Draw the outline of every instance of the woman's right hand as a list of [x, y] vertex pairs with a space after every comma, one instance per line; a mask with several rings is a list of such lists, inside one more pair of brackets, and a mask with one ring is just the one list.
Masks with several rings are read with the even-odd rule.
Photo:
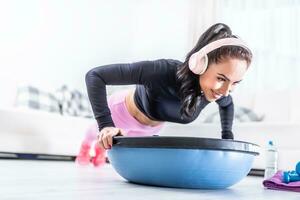
[[125, 134], [125, 133], [122, 129], [114, 127], [105, 127], [99, 132], [98, 137], [98, 141], [97, 141], [100, 148], [109, 149], [111, 149], [113, 141], [112, 140], [113, 137], [116, 136], [124, 136]]

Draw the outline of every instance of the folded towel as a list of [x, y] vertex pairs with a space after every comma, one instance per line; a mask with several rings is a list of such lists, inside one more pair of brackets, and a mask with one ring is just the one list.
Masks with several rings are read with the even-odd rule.
[[269, 179], [263, 181], [264, 188], [265, 187], [269, 189], [280, 190], [285, 190], [297, 192], [300, 192], [300, 181], [297, 181], [288, 183], [284, 183], [282, 178], [283, 176], [283, 171], [278, 171], [274, 176]]

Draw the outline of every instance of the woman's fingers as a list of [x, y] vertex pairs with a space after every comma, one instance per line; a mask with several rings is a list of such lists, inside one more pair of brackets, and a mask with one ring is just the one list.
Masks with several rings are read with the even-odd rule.
[[108, 132], [108, 130], [106, 129], [102, 129], [104, 130], [101, 130], [98, 136], [98, 143], [100, 147], [106, 149], [107, 147], [107, 145], [105, 139], [106, 135]]
[[102, 142], [105, 149], [109, 149], [109, 145], [107, 140], [107, 136], [105, 134], [102, 138]]
[[110, 149], [112, 144], [111, 139], [112, 141], [111, 137], [112, 139], [113, 132], [109, 132], [108, 135], [107, 133], [103, 139], [103, 143], [106, 145], [104, 145], [106, 149]]
[[113, 142], [113, 137], [119, 135], [124, 135], [121, 133], [121, 129], [117, 128], [115, 128], [112, 133], [113, 134], [109, 134], [107, 138], [108, 142], [108, 143], [110, 146], [111, 149]]
[[110, 149], [112, 147], [113, 141], [113, 137], [117, 135], [124, 135], [124, 131], [121, 129], [112, 127], [108, 127], [101, 130], [101, 131], [98, 138], [98, 142], [100, 147], [106, 149]]
[[110, 133], [107, 137], [107, 141], [109, 145], [109, 149], [110, 148], [112, 147], [113, 139], [112, 140], [113, 136], [114, 136], [118, 134], [118, 130], [116, 129], [114, 129], [111, 134]]
[[104, 146], [102, 142], [102, 138], [103, 134], [100, 132], [98, 135], [97, 140], [97, 144], [98, 144], [100, 148], [104, 148]]
[[121, 135], [124, 136], [125, 135], [125, 131], [123, 129], [119, 129]]

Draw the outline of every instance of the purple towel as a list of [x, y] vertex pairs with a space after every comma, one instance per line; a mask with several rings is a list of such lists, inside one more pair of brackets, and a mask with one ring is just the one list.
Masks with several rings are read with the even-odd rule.
[[270, 189], [279, 190], [285, 190], [297, 192], [300, 192], [300, 181], [293, 182], [287, 183], [285, 183], [282, 181], [283, 171], [278, 171], [274, 176], [269, 179], [263, 181], [263, 184], [266, 188]]

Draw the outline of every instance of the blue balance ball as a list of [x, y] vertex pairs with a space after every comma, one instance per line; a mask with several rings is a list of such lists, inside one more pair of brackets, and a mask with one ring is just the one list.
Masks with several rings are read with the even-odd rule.
[[250, 171], [254, 158], [258, 153], [258, 146], [254, 144], [238, 141], [205, 138], [185, 137], [157, 137], [115, 137], [112, 149], [108, 151], [108, 156], [109, 160], [115, 169], [122, 177], [131, 182], [143, 184], [168, 187], [189, 188], [214, 189], [220, 189], [229, 187], [243, 179]]

